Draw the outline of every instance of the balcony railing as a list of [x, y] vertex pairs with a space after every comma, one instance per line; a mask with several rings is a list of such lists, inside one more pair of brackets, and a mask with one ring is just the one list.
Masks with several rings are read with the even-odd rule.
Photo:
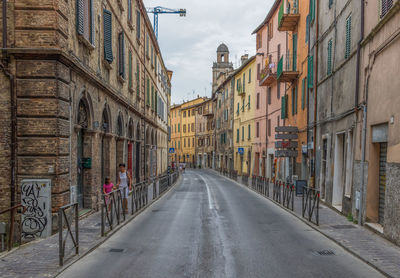
[[278, 17], [278, 30], [281, 31], [294, 31], [296, 28], [300, 18], [299, 9], [299, 0], [285, 0], [287, 1], [282, 1], [279, 12]]
[[297, 55], [283, 55], [280, 59], [278, 63], [277, 72], [277, 80], [281, 82], [291, 82], [297, 79], [299, 75], [299, 73], [297, 70]]
[[272, 84], [277, 78], [277, 66], [276, 62], [272, 60], [273, 61], [268, 61], [266, 66], [260, 73], [260, 86], [268, 86]]

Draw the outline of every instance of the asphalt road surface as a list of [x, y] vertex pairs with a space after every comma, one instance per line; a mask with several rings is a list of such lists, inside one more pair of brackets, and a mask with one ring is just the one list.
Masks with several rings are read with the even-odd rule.
[[[246, 278], [263, 277], [382, 277], [381, 274], [276, 205], [246, 188], [217, 175], [211, 171], [202, 170], [192, 171], [186, 170], [181, 183], [177, 185], [160, 200], [114, 235], [96, 250], [68, 268], [60, 277], [97, 277], [129, 277], [148, 278], [191, 277], [208, 278], [241, 277]], [[317, 251], [332, 251], [335, 255], [320, 255]]]

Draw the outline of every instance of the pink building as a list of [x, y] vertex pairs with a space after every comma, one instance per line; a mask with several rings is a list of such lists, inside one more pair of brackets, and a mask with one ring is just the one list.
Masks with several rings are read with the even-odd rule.
[[282, 171], [276, 169], [283, 169], [283, 163], [275, 158], [275, 127], [283, 124], [281, 117], [281, 99], [285, 94], [285, 83], [278, 83], [276, 74], [279, 58], [286, 53], [286, 46], [287, 36], [286, 32], [278, 32], [278, 16], [281, 0], [276, 0], [273, 5], [266, 18], [252, 34], [257, 34], [257, 58], [256, 58], [258, 78], [258, 84], [256, 84], [256, 99], [255, 122], [256, 135], [253, 142], [253, 149], [255, 160], [254, 175], [265, 176], [269, 178], [276, 177], [281, 178]]

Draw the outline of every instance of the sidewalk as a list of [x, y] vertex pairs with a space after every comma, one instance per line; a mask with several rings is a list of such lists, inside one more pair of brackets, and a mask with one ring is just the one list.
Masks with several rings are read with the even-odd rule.
[[[328, 207], [320, 203], [319, 218], [319, 226], [309, 222], [308, 220], [302, 217], [302, 197], [295, 197], [294, 202], [294, 211], [285, 209], [321, 233], [341, 246], [354, 255], [389, 277], [400, 277], [400, 247], [399, 247], [364, 227], [361, 227], [348, 221], [347, 218]], [[272, 183], [269, 188], [269, 199], [283, 208], [284, 207], [272, 200], [273, 192]], [[254, 190], [251, 185], [251, 178], [249, 178], [249, 189]], [[244, 186], [240, 183], [241, 179], [238, 177], [237, 183]]]
[[[145, 210], [177, 184], [181, 181], [180, 177], [177, 182], [170, 187], [163, 193], [155, 199], [150, 200], [146, 206], [136, 212], [132, 216], [130, 213], [126, 215], [126, 219], [121, 225], [117, 226], [104, 237], [101, 237], [101, 212], [97, 212], [92, 214], [86, 218], [79, 221], [79, 255], [75, 257], [72, 249], [71, 251], [72, 244], [70, 237], [67, 242], [65, 254], [64, 267], [59, 267], [59, 234], [57, 233], [48, 238], [34, 241], [26, 244], [5, 254], [0, 254], [0, 278], [53, 277], [66, 267], [79, 259], [97, 247], [139, 214]], [[131, 206], [131, 200], [129, 197], [129, 213]], [[69, 254], [68, 250], [71, 250]]]

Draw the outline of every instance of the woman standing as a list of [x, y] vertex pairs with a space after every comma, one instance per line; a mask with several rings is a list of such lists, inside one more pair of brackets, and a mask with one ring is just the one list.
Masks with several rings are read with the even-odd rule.
[[123, 202], [123, 208], [126, 214], [127, 212], [128, 214], [128, 197], [129, 193], [132, 189], [132, 179], [130, 173], [126, 171], [125, 166], [122, 162], [119, 166], [120, 172], [119, 170], [117, 188], [121, 189], [121, 193]]

